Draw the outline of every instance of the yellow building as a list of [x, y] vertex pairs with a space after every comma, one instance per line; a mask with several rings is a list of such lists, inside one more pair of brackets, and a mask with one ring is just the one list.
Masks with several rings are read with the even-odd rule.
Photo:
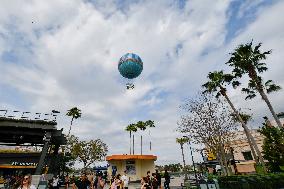
[[107, 156], [106, 159], [108, 162], [110, 166], [109, 165], [108, 171], [111, 175], [115, 174], [119, 174], [123, 175], [125, 170], [130, 179], [130, 181], [135, 181], [139, 180], [144, 176], [146, 176], [147, 171], [150, 171], [152, 174], [155, 170], [155, 166], [154, 161], [157, 160], [157, 156], [151, 155], [110, 155], [112, 156]]

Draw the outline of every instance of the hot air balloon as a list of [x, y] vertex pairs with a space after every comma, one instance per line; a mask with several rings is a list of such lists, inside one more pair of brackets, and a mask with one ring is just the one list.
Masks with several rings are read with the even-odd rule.
[[143, 63], [140, 57], [137, 55], [133, 53], [127, 53], [120, 58], [118, 65], [118, 69], [121, 75], [125, 78], [129, 80], [125, 87], [128, 89], [134, 89], [134, 84], [131, 82], [130, 81], [140, 75], [143, 69]]

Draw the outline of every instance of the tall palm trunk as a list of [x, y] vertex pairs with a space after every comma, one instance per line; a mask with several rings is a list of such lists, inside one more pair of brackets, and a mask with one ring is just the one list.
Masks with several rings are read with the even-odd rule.
[[130, 133], [129, 137], [130, 135], [130, 153], [129, 153], [131, 156], [131, 150], [132, 152], [131, 148], [132, 144], [131, 143], [131, 138], [132, 134], [130, 130], [129, 135]]
[[[267, 96], [263, 90], [258, 90], [260, 95], [261, 95], [262, 98], [266, 103], [271, 113], [277, 124], [279, 128], [283, 128], [283, 126], [280, 121], [280, 120], [276, 114]], [[259, 88], [258, 86], [257, 88]]]
[[135, 153], [134, 148], [135, 150], [134, 146], [135, 142], [134, 144], [135, 139], [135, 135], [134, 134], [132, 135], [133, 139], [132, 137], [133, 141], [133, 145], [132, 152], [133, 150], [132, 154], [134, 155]]
[[141, 138], [141, 144], [140, 142], [141, 148], [141, 156], [142, 154], [142, 146], [143, 148], [142, 139], [142, 134], [141, 136], [140, 140]]
[[182, 155], [183, 161], [183, 170], [185, 175], [185, 179], [188, 179], [187, 175], [186, 166], [184, 152], [183, 144], [180, 144], [181, 148]]
[[[229, 98], [226, 93], [222, 93], [222, 94], [225, 98], [229, 104], [230, 106], [233, 110], [241, 124], [244, 130], [248, 140], [252, 153], [256, 162], [260, 162], [264, 168], [264, 170], [266, 170], [264, 160], [260, 151], [254, 139], [246, 125], [241, 117], [239, 113], [234, 106]], [[255, 152], [256, 152], [258, 156], [256, 156]]]
[[71, 122], [69, 129], [68, 134], [67, 136], [71, 135], [70, 134], [73, 121], [74, 117], [72, 117]]
[[266, 103], [269, 109], [277, 124], [279, 128], [282, 128], [283, 127], [281, 123], [279, 118], [277, 116], [268, 98], [264, 91], [263, 86], [261, 82], [258, 77], [257, 73], [256, 73], [255, 69], [251, 68], [249, 72], [249, 76], [252, 80], [257, 90], [261, 96], [262, 98]]

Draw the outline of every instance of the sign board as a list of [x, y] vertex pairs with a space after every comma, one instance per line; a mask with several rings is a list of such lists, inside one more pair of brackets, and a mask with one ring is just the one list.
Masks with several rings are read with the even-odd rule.
[[135, 161], [126, 161], [126, 173], [130, 175], [136, 175], [136, 170]]
[[37, 166], [37, 163], [31, 162], [19, 162], [15, 161], [11, 163], [11, 165], [18, 166]]

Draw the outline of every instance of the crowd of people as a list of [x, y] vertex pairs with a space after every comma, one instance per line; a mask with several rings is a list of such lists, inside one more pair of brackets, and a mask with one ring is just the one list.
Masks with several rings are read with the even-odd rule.
[[[162, 187], [162, 177], [160, 173], [159, 173], [157, 169], [156, 172], [151, 175], [150, 171], [147, 171], [147, 175], [141, 179], [141, 189], [161, 189]], [[164, 188], [166, 189], [170, 189], [170, 185], [169, 187], [170, 181], [170, 176], [167, 170], [165, 170], [164, 176], [165, 180], [164, 183]]]
[[[84, 173], [79, 176], [79, 178], [76, 178], [74, 175], [70, 177], [67, 175], [65, 176], [64, 181], [64, 185], [65, 189], [69, 189], [70, 187], [73, 189], [104, 189], [105, 183], [106, 185], [107, 175], [101, 172], [97, 172], [94, 176], [94, 174], [88, 174]], [[59, 182], [59, 178], [57, 177], [53, 177], [53, 178], [49, 183], [49, 189], [59, 189], [60, 184]]]
[[[123, 175], [118, 174], [112, 175], [109, 180], [106, 173], [98, 172], [95, 174], [87, 174], [85, 173], [81, 174], [79, 178], [76, 178], [73, 174], [73, 176], [66, 175], [63, 181], [64, 183], [61, 184], [62, 180], [58, 176], [54, 176], [49, 181], [44, 174], [40, 176], [40, 181], [46, 181], [48, 189], [59, 189], [63, 184], [66, 189], [71, 189], [69, 188], [76, 189], [128, 189], [130, 179], [125, 170]], [[7, 179], [5, 187], [7, 189], [37, 189], [32, 183], [32, 176], [28, 174], [23, 176], [13, 176], [5, 178]], [[162, 189], [162, 177], [160, 173], [156, 170], [152, 175], [150, 171], [147, 172], [146, 176], [141, 178], [141, 189]], [[170, 183], [170, 177], [169, 173], [165, 170], [163, 177], [165, 178], [164, 185], [164, 189], [170, 189], [169, 185]]]
[[[124, 175], [119, 174], [113, 175], [112, 176], [109, 180], [101, 174], [96, 174], [98, 175], [94, 178], [88, 178], [86, 174], [82, 174], [78, 180], [73, 183], [71, 181], [72, 189], [128, 189], [130, 179], [125, 170], [123, 174]], [[160, 173], [159, 173], [157, 169], [156, 172], [152, 173], [148, 170], [146, 176], [141, 178], [141, 189], [161, 189], [162, 187], [162, 177]], [[164, 188], [166, 189], [170, 189], [169, 185], [170, 183], [170, 176], [169, 174], [166, 170], [163, 177], [165, 178], [164, 184]]]

